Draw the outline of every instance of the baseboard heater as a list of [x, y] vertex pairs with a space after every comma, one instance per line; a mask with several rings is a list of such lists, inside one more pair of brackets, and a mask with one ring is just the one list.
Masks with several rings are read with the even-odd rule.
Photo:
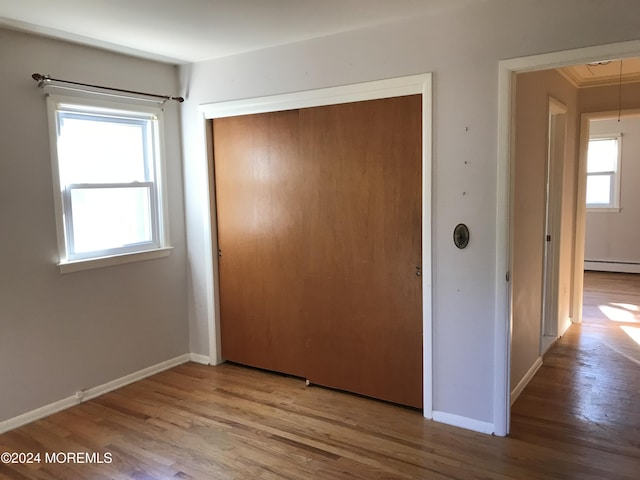
[[640, 262], [617, 261], [601, 260], [585, 260], [584, 265], [584, 269], [588, 271], [602, 271], [609, 272], [632, 273], [640, 273]]

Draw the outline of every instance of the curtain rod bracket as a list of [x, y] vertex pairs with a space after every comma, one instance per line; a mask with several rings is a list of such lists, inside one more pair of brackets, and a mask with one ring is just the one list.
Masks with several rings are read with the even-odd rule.
[[93, 88], [100, 89], [145, 96], [163, 99], [163, 104], [169, 100], [174, 100], [180, 103], [184, 102], [184, 98], [180, 96], [161, 95], [150, 93], [122, 89], [90, 84], [53, 78], [47, 74], [43, 75], [39, 73], [33, 73], [32, 78], [38, 82], [38, 87], [43, 87], [46, 83], [55, 82], [64, 83], [73, 85]]

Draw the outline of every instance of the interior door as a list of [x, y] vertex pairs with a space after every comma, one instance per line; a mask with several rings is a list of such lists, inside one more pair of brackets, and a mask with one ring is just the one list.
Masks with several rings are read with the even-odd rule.
[[305, 377], [312, 382], [412, 406], [422, 406], [421, 199], [421, 95], [378, 100], [214, 120], [215, 179], [220, 257], [220, 291], [222, 354], [228, 360]]

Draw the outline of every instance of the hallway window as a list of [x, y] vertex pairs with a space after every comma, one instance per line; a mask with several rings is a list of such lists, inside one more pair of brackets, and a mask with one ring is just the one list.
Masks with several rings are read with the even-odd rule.
[[622, 134], [592, 136], [589, 140], [587, 159], [587, 175], [586, 202], [588, 210], [618, 210], [620, 206], [620, 167]]

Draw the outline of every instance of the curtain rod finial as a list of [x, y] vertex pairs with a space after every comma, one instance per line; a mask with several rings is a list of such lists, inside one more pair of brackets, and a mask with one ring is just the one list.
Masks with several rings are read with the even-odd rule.
[[42, 87], [44, 83], [49, 81], [51, 76], [47, 75], [43, 75], [39, 73], [34, 73], [33, 72], [32, 77], [35, 81], [39, 82], [38, 87]]

